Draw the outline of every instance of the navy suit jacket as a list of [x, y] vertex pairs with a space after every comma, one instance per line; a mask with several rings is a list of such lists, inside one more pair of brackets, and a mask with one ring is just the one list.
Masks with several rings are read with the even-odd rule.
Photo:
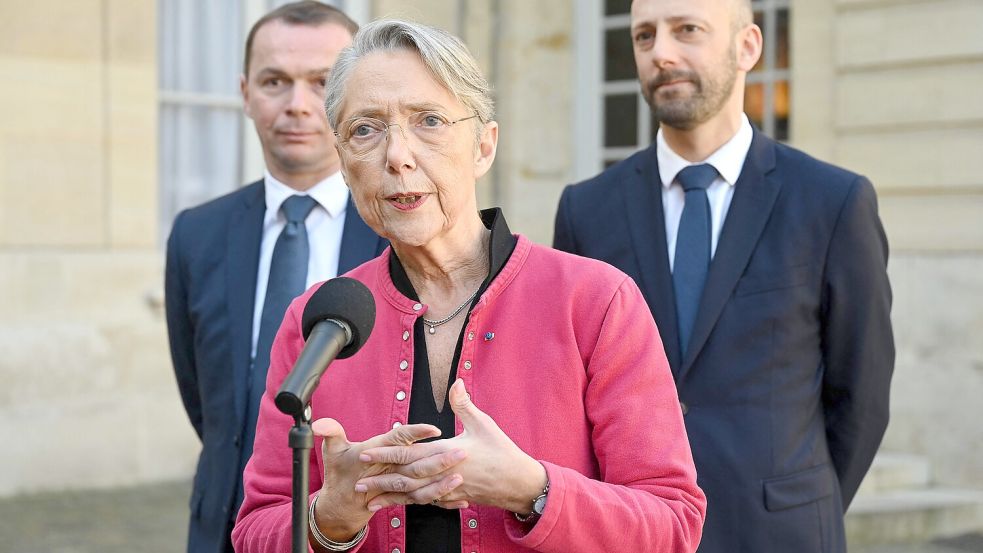
[[888, 245], [877, 214], [876, 196], [869, 180], [777, 143], [756, 131], [712, 260], [686, 356], [681, 357], [655, 146], [641, 151], [591, 179], [564, 189], [556, 218], [554, 247], [608, 262], [636, 279], [657, 322], [677, 386], [700, 483], [709, 499], [701, 553], [845, 552], [843, 516], [872, 460], [888, 423], [888, 397], [895, 356], [890, 317], [891, 292], [886, 272]]
[[[193, 484], [188, 542], [188, 553], [224, 553], [230, 542], [231, 523], [239, 506], [235, 504], [245, 419], [254, 305], [262, 227], [266, 208], [263, 180], [181, 213], [176, 218], [168, 241], [165, 277], [165, 303], [171, 355], [180, 393], [191, 423], [203, 443]], [[388, 244], [364, 223], [349, 198], [340, 252], [339, 275], [378, 255]]]

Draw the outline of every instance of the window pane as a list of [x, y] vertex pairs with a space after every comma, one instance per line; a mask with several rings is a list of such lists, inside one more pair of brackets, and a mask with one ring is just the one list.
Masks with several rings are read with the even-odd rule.
[[240, 185], [239, 162], [239, 139], [243, 118], [239, 110], [164, 104], [160, 109], [159, 173], [160, 177], [160, 215], [162, 238], [166, 238], [173, 218], [182, 209], [193, 206], [233, 190]]
[[604, 118], [605, 122], [604, 141], [604, 147], [636, 147], [638, 128], [637, 109], [638, 105], [637, 94], [626, 94], [606, 96], [604, 100]]
[[755, 125], [758, 129], [765, 130], [763, 125], [764, 121], [764, 85], [760, 83], [747, 84], [745, 92], [745, 99], [744, 106], [745, 112], [753, 125]]
[[605, 0], [604, 7], [604, 15], [618, 15], [630, 13], [631, 0]]
[[789, 66], [788, 62], [789, 54], [789, 10], [786, 8], [777, 10], [777, 22], [775, 50], [776, 56], [776, 67], [780, 69], [787, 69]]
[[159, 24], [159, 85], [162, 90], [219, 94], [238, 96], [242, 59], [242, 48], [245, 38], [240, 27], [242, 15], [239, 2], [202, 2], [186, 0], [175, 1], [158, 2]]
[[773, 138], [782, 141], [787, 141], [789, 137], [790, 88], [788, 81], [779, 81], [775, 83], [774, 95], [775, 107], [775, 129]]
[[627, 28], [618, 28], [605, 31], [605, 81], [628, 80], [636, 80], [636, 70], [630, 33]]
[[[759, 11], [754, 11], [754, 22], [758, 27], [762, 29], [763, 35], [765, 31], [764, 26], [764, 16], [763, 12]], [[751, 72], [755, 72], [760, 71], [764, 69], [765, 63], [765, 56], [763, 50], [762, 53], [758, 61], [754, 67], [753, 67]], [[767, 42], [768, 36], [763, 39]]]

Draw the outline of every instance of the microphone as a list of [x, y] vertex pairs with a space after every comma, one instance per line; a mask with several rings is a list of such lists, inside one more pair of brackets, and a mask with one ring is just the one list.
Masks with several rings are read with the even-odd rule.
[[282, 384], [275, 398], [275, 403], [280, 412], [300, 418], [327, 367], [335, 358], [342, 359], [352, 356], [363, 346], [370, 336], [375, 320], [375, 304], [372, 294], [365, 285], [353, 278], [339, 277], [324, 282], [309, 299], [302, 316], [303, 335], [306, 343], [293, 368]]

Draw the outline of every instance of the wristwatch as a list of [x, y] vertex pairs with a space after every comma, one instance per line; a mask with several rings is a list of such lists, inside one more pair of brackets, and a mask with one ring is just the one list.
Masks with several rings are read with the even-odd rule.
[[546, 506], [550, 484], [548, 479], [547, 482], [541, 494], [533, 500], [532, 507], [530, 514], [524, 516], [517, 513], [513, 513], [518, 521], [523, 522], [528, 522], [535, 518], [543, 515]]

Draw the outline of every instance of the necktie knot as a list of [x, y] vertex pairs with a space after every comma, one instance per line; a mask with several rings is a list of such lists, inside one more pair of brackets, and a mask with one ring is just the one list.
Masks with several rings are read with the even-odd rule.
[[292, 195], [283, 202], [280, 209], [286, 217], [288, 223], [302, 223], [317, 204], [317, 202], [310, 195]]
[[718, 171], [710, 164], [700, 164], [687, 166], [677, 174], [676, 179], [682, 186], [685, 192], [698, 189], [706, 190], [711, 185], [718, 175]]

